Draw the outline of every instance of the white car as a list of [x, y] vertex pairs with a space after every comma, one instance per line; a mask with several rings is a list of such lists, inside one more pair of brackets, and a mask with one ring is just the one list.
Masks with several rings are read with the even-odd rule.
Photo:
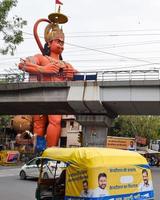
[[[37, 178], [39, 177], [40, 169], [41, 157], [37, 157], [24, 164], [21, 168], [19, 174], [21, 180], [27, 179], [28, 177]], [[55, 161], [49, 159], [43, 158], [45, 160], [42, 162], [46, 163], [43, 165], [43, 172], [42, 177], [45, 179], [57, 177], [61, 174], [62, 170], [65, 168], [65, 164], [62, 162], [58, 163]], [[56, 165], [57, 163], [57, 167], [56, 174], [55, 173]]]

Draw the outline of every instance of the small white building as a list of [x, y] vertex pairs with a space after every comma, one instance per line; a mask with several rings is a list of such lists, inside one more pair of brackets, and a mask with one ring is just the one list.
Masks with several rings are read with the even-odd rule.
[[61, 146], [72, 147], [80, 147], [81, 145], [78, 140], [78, 135], [79, 137], [80, 132], [82, 132], [82, 128], [80, 124], [76, 121], [76, 117], [73, 115], [63, 115], [62, 117], [62, 121], [61, 125], [62, 129], [61, 134], [61, 140], [59, 145]]

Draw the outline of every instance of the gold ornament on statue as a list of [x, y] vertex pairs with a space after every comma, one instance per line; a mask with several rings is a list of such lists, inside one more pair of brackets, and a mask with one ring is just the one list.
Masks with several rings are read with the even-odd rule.
[[68, 20], [67, 16], [63, 15], [65, 14], [60, 13], [60, 7], [57, 13], [52, 13], [48, 16], [48, 20], [49, 19], [51, 23], [46, 26], [44, 33], [44, 37], [46, 42], [48, 42], [58, 38], [62, 38], [60, 39], [64, 40], [64, 34], [62, 29], [60, 27], [59, 29], [59, 24], [63, 24], [67, 22]]
[[44, 36], [46, 42], [49, 42], [58, 38], [62, 38], [60, 39], [64, 40], [64, 35], [63, 30], [59, 28], [58, 24], [55, 24], [51, 23], [47, 25], [45, 29]]
[[47, 43], [55, 39], [59, 38], [63, 40], [64, 40], [64, 34], [62, 29], [60, 27], [59, 29], [59, 24], [63, 24], [67, 22], [68, 22], [68, 20], [67, 16], [61, 13], [60, 12], [60, 6], [58, 10], [58, 11], [54, 13], [52, 13], [48, 15], [48, 19], [43, 19], [45, 18], [40, 19], [34, 24], [34, 28], [33, 30], [35, 39], [40, 50], [41, 50], [42, 54], [44, 54], [44, 47], [41, 42], [38, 33], [38, 25], [42, 22], [47, 22], [48, 24], [45, 29], [44, 32], [44, 38], [46, 43]]

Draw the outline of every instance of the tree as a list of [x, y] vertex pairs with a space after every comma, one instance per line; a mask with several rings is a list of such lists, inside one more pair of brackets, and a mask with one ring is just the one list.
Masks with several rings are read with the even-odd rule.
[[1, 46], [0, 51], [0, 53], [5, 55], [6, 54], [11, 53], [9, 54], [14, 55], [15, 49], [16, 51], [16, 46], [20, 44], [23, 40], [23, 34], [22, 30], [23, 26], [27, 24], [27, 22], [21, 18], [17, 16], [14, 16], [12, 20], [7, 20], [9, 12], [12, 8], [17, 6], [18, 1], [16, 0], [1, 0], [0, 3], [0, 31], [2, 38], [5, 43], [3, 49]]
[[112, 129], [111, 127], [110, 135], [120, 136], [125, 137], [131, 137], [140, 136], [145, 137], [149, 140], [148, 141], [151, 139], [157, 139], [159, 138], [160, 126], [160, 117], [154, 116], [119, 116], [114, 122]]
[[10, 126], [11, 121], [12, 117], [13, 116], [7, 115], [1, 115], [0, 118], [0, 136], [1, 142], [0, 140], [1, 144], [3, 139], [3, 143], [5, 143], [7, 138], [7, 134], [6, 130], [8, 126]]

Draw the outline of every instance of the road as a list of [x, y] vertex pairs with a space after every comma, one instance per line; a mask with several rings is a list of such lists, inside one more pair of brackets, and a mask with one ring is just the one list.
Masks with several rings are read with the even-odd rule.
[[35, 200], [34, 196], [35, 196], [34, 194], [36, 186], [36, 180], [25, 180], [23, 181], [19, 180], [19, 178], [17, 174], [19, 173], [19, 169], [17, 168], [13, 168], [11, 169], [6, 167], [5, 169], [1, 169], [0, 167], [0, 199], [3, 200]]
[[155, 193], [155, 200], [160, 200], [160, 177], [159, 179], [160, 175], [160, 166], [159, 168], [155, 167], [153, 169], [152, 167], [152, 172], [153, 182]]
[[[18, 174], [19, 170], [19, 168], [1, 167], [0, 165], [0, 199], [3, 200], [35, 200], [34, 195], [35, 197], [35, 191], [37, 182], [35, 182], [37, 181], [32, 179], [28, 180], [19, 180]], [[159, 190], [160, 182], [160, 177], [159, 179], [160, 172], [160, 168], [153, 167], [152, 170], [153, 181], [155, 192], [156, 193], [155, 200], [160, 200], [160, 188]]]

